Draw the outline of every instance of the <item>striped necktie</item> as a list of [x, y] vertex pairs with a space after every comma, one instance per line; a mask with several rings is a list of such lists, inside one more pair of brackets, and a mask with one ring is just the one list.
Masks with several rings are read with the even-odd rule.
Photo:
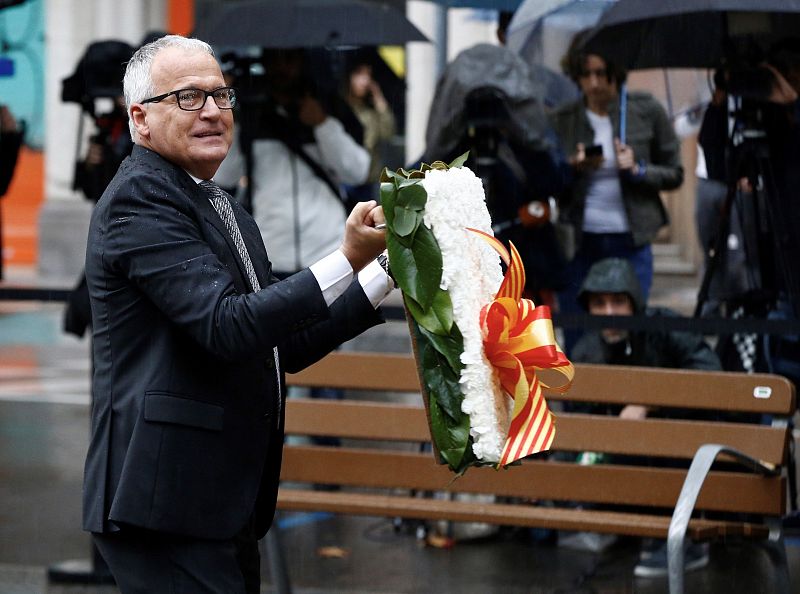
[[[210, 201], [226, 227], [235, 245], [243, 263], [253, 291], [259, 291], [261, 287], [255, 272], [251, 259], [235, 217], [231, 203], [231, 197], [211, 180], [202, 180], [199, 185], [206, 193]], [[273, 352], [276, 374], [278, 413], [275, 423], [279, 423], [282, 404], [279, 355], [277, 347], [273, 347]]]
[[199, 184], [208, 195], [209, 199], [225, 225], [236, 247], [244, 266], [253, 291], [258, 291], [261, 287], [254, 270], [253, 264], [236, 220], [230, 200], [230, 196], [212, 181], [208, 180], [204, 180]]

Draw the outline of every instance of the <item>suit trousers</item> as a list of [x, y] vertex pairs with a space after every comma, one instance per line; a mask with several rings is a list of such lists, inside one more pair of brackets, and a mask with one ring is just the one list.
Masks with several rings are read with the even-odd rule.
[[92, 534], [95, 544], [108, 565], [122, 594], [217, 594], [223, 592], [231, 594], [258, 594], [260, 590], [260, 559], [257, 541], [249, 526], [232, 539], [222, 540], [204, 539], [167, 534], [138, 528], [126, 527], [115, 533]]

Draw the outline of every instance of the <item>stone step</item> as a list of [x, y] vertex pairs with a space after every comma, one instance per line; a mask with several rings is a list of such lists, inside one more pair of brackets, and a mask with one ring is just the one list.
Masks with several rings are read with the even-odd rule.
[[696, 268], [694, 264], [684, 258], [680, 244], [672, 243], [656, 243], [652, 245], [654, 260], [654, 274], [679, 275], [692, 275], [696, 273]]

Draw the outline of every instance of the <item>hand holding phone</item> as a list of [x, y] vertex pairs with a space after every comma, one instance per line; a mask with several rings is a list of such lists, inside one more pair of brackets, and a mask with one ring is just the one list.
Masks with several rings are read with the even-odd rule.
[[599, 143], [594, 145], [590, 145], [584, 148], [584, 153], [586, 158], [595, 157], [603, 157], [603, 147]]

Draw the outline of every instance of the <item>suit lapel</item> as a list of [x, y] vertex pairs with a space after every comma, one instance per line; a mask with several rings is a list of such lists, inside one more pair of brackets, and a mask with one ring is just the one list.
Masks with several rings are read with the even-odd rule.
[[[230, 233], [203, 189], [182, 169], [170, 163], [154, 152], [136, 145], [133, 151], [133, 156], [146, 162], [151, 166], [164, 170], [166, 174], [171, 177], [176, 185], [189, 196], [198, 214], [198, 218], [215, 229], [225, 241], [229, 254], [216, 254], [224, 261], [230, 259], [235, 263], [238, 276], [237, 286], [241, 287], [243, 293], [250, 292], [254, 290], [248, 277], [245, 265]], [[269, 276], [266, 260], [266, 254], [261, 246], [260, 233], [255, 241], [251, 231], [246, 233], [245, 229], [250, 227], [242, 217], [247, 215], [242, 208], [234, 202], [233, 207], [236, 218], [255, 269], [257, 277], [264, 287]], [[258, 234], [258, 230], [253, 221], [252, 225]], [[170, 165], [165, 169], [164, 164]]]

